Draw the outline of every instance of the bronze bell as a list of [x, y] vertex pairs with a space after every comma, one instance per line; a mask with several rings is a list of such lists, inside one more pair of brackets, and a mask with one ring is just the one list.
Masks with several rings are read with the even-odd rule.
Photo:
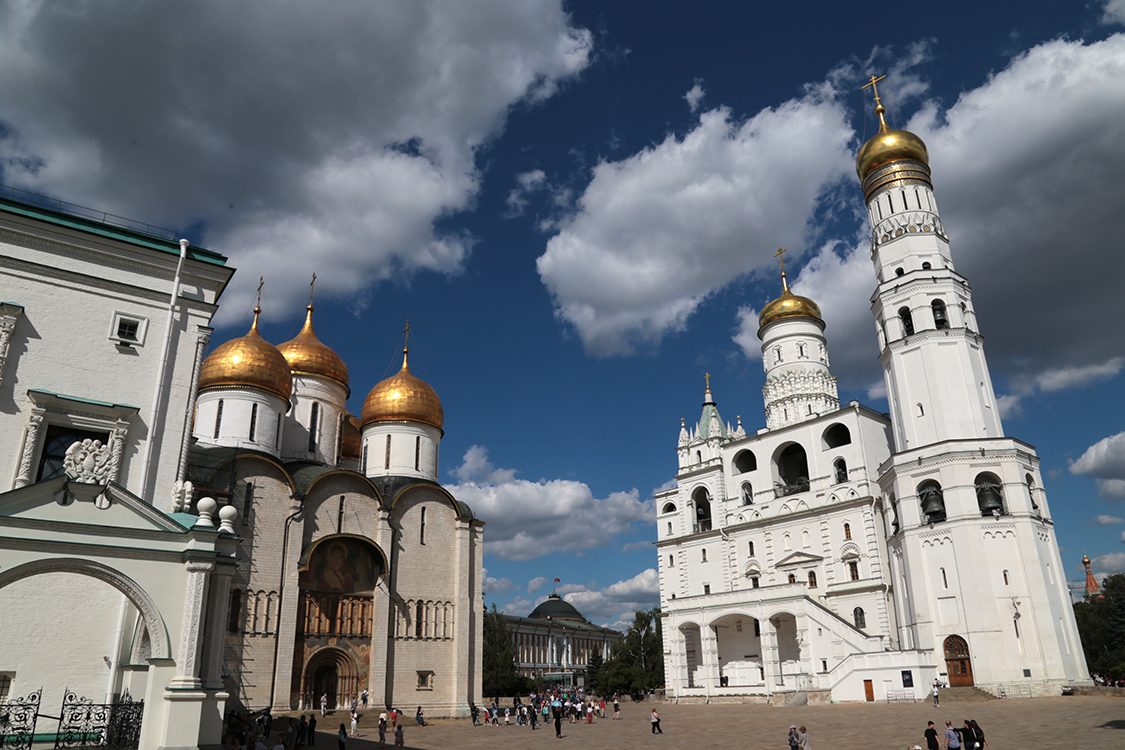
[[921, 490], [922, 508], [923, 512], [929, 521], [944, 520], [945, 516], [945, 509], [943, 495], [942, 491], [940, 487], [928, 487]]
[[988, 483], [984, 483], [976, 486], [976, 492], [978, 501], [978, 505], [982, 515], [1000, 515], [1003, 511], [1003, 506], [1002, 497], [996, 484]]

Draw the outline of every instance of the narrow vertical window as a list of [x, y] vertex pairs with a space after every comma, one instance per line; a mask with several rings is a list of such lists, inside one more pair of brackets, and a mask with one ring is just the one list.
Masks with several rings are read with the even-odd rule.
[[856, 607], [853, 611], [853, 618], [856, 628], [861, 630], [866, 628], [866, 619], [864, 610], [860, 607]]
[[415, 469], [416, 471], [420, 470], [420, 459], [421, 437], [417, 435], [416, 439], [415, 454]]
[[1006, 569], [1003, 572], [1003, 577], [1004, 585], [1006, 586], [1010, 585], [1009, 573]]
[[946, 572], [944, 568], [940, 568], [940, 571], [943, 584], [943, 588], [948, 589], [948, 584]]
[[817, 580], [816, 576], [815, 571], [809, 571], [808, 576], [808, 588], [817, 588]]
[[788, 583], [792, 584], [796, 583], [796, 576], [794, 573], [790, 573], [789, 575], [788, 573]]
[[313, 402], [311, 409], [311, 413], [309, 429], [308, 451], [312, 452], [316, 450], [317, 444], [318, 427], [320, 417], [319, 402]]
[[850, 527], [850, 523], [844, 523], [843, 527], [844, 535], [844, 540], [851, 540], [852, 536]]
[[898, 311], [899, 318], [902, 325], [904, 336], [910, 336], [914, 334], [915, 330], [910, 309], [905, 306]]
[[365, 475], [367, 471], [368, 461], [368, 446], [366, 442], [365, 442], [362, 449], [362, 471]]
[[858, 562], [853, 561], [848, 563], [849, 569], [850, 581], [858, 581], [860, 578], [859, 570], [858, 566]]
[[760, 587], [760, 580], [758, 576], [752, 576], [751, 579], [752, 588], [756, 589]]
[[223, 400], [219, 400], [217, 408], [213, 439], [217, 439], [219, 438], [222, 419], [224, 402]]
[[426, 514], [426, 510], [423, 506], [420, 513], [420, 530], [419, 543], [425, 545], [425, 532]]
[[254, 442], [256, 434], [256, 425], [258, 409], [258, 404], [253, 402], [252, 406], [249, 425], [249, 431], [248, 438], [250, 442]]
[[667, 527], [667, 533], [670, 535], [674, 534], [673, 533], [673, 527], [671, 522], [668, 522]]
[[337, 436], [335, 454], [335, 459], [334, 463], [339, 464], [342, 459], [343, 426], [344, 424], [344, 415], [342, 412], [337, 423]]
[[754, 545], [753, 541], [749, 541], [748, 544], [748, 551], [750, 556], [754, 556]]
[[385, 454], [384, 469], [389, 469], [391, 452], [391, 436], [388, 434], [386, 438]]
[[669, 555], [668, 560], [668, 565], [669, 567], [673, 567], [675, 566], [674, 559], [674, 555]]
[[424, 616], [424, 604], [421, 600], [416, 603], [415, 614], [415, 638], [423, 638]]
[[280, 436], [282, 421], [282, 414], [278, 412], [276, 423], [274, 439], [274, 443], [273, 444], [276, 449], [279, 445], [280, 441]]
[[702, 562], [707, 562], [707, 554], [706, 549], [702, 549]]

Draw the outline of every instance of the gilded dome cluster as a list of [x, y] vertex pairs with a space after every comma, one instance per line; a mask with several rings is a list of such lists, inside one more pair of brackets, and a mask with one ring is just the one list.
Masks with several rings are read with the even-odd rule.
[[363, 427], [376, 422], [393, 421], [407, 421], [418, 422], [442, 429], [443, 425], [443, 410], [441, 402], [433, 388], [410, 372], [408, 365], [408, 349], [404, 347], [402, 368], [397, 374], [378, 383], [369, 393], [364, 404], [361, 421]]
[[255, 307], [253, 325], [245, 336], [225, 342], [215, 349], [202, 364], [199, 379], [200, 392], [216, 388], [246, 387], [263, 391], [277, 396], [286, 401], [290, 399], [292, 392], [292, 374], [285, 358], [277, 348], [262, 338], [258, 331], [258, 318], [262, 308]]
[[[200, 392], [211, 389], [240, 387], [261, 390], [289, 401], [292, 395], [293, 375], [298, 374], [329, 379], [349, 389], [349, 371], [341, 357], [316, 337], [312, 321], [313, 305], [308, 305], [305, 324], [295, 338], [276, 347], [263, 339], [257, 329], [261, 308], [256, 306], [254, 321], [247, 335], [226, 342], [215, 349], [202, 364], [199, 381]], [[418, 422], [442, 429], [444, 417], [441, 401], [431, 386], [410, 372], [407, 359], [408, 350], [404, 347], [402, 368], [397, 374], [378, 383], [366, 397], [361, 418], [347, 413], [343, 426], [341, 452], [346, 458], [357, 458], [361, 454], [361, 427], [378, 422]]]

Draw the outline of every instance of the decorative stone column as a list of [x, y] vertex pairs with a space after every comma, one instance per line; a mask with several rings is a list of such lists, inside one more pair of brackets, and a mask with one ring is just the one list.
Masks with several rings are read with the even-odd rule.
[[665, 638], [670, 636], [671, 646], [670, 653], [665, 658], [665, 665], [666, 675], [669, 676], [673, 693], [678, 696], [687, 686], [687, 668], [686, 639], [682, 631], [678, 626], [668, 623], [672, 627], [665, 631]]
[[189, 395], [181, 441], [180, 457], [176, 477], [176, 482], [182, 482], [186, 472], [191, 439], [191, 431], [194, 418], [198, 388], [199, 373], [209, 339], [213, 329], [201, 325], [197, 332], [196, 348], [189, 388]]
[[184, 564], [187, 575], [180, 642], [177, 663], [177, 673], [170, 686], [174, 690], [194, 690], [203, 687], [200, 678], [200, 655], [203, 630], [204, 606], [209, 580], [209, 573], [214, 567], [214, 562], [189, 560]]
[[32, 481], [33, 463], [39, 447], [42, 436], [44, 420], [46, 409], [39, 406], [32, 406], [28, 424], [25, 429], [18, 472], [13, 488], [19, 488], [29, 485]]
[[4, 373], [9, 354], [13, 334], [18, 317], [23, 314], [23, 308], [16, 305], [0, 303], [0, 385], [3, 384]]

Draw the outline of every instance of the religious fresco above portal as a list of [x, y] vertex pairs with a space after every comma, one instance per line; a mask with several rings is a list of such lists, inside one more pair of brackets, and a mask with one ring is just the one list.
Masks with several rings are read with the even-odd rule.
[[299, 584], [301, 589], [305, 590], [352, 594], [373, 594], [375, 578], [383, 572], [381, 563], [374, 554], [371, 547], [356, 540], [345, 538], [324, 541], [317, 545], [310, 556], [307, 568], [300, 573]]

